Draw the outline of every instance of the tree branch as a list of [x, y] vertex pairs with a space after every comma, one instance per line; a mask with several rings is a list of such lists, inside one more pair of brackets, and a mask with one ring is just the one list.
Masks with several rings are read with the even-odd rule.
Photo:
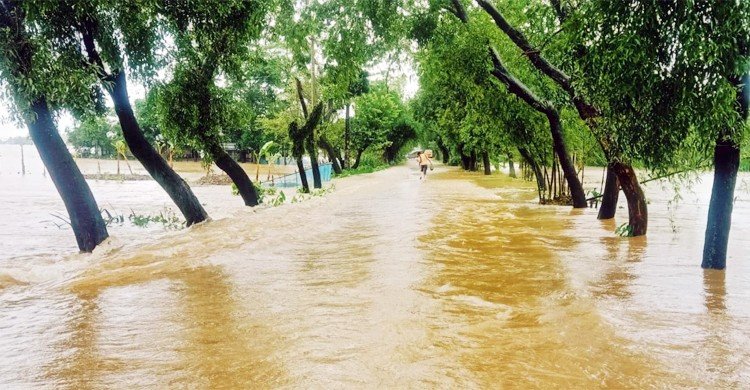
[[489, 52], [493, 63], [493, 67], [491, 74], [507, 86], [508, 90], [515, 95], [523, 100], [528, 104], [538, 111], [547, 114], [553, 110], [551, 104], [538, 97], [527, 87], [519, 80], [514, 77], [504, 66], [501, 61], [499, 55], [494, 48], [490, 47]]
[[567, 92], [573, 93], [569, 76], [562, 71], [551, 64], [541, 55], [540, 51], [532, 46], [522, 32], [511, 26], [500, 12], [486, 0], [477, 0], [477, 3], [492, 17], [496, 24], [524, 53], [529, 59], [535, 67], [551, 78]]
[[560, 87], [568, 93], [581, 118], [586, 121], [600, 115], [599, 111], [577, 94], [568, 75], [550, 63], [544, 58], [539, 50], [532, 46], [522, 32], [510, 25], [501, 13], [492, 5], [486, 0], [477, 0], [477, 3], [492, 17], [496, 24], [516, 45], [536, 68], [556, 82]]
[[453, 7], [453, 8], [449, 10], [464, 23], [468, 23], [468, 16], [464, 7], [460, 0], [451, 0]]
[[560, 23], [562, 24], [567, 20], [568, 16], [567, 10], [563, 7], [560, 1], [561, 0], [550, 0], [550, 2], [557, 16]]
[[299, 78], [295, 78], [298, 97], [302, 108], [304, 118], [307, 119], [308, 117], [308, 111], [306, 103], [304, 97], [302, 84]]

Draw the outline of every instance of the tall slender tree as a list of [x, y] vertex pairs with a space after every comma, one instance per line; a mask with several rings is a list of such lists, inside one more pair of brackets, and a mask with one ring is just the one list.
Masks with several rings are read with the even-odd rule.
[[26, 13], [19, 1], [1, 0], [0, 8], [0, 76], [7, 84], [14, 99], [17, 109], [28, 126], [30, 135], [52, 180], [62, 198], [70, 218], [70, 222], [80, 251], [89, 252], [108, 237], [107, 229], [92, 193], [59, 134], [53, 119], [46, 94], [55, 92], [61, 85], [46, 77], [54, 77], [48, 70], [55, 70], [56, 66], [51, 62], [51, 55], [40, 53], [40, 46], [28, 34]]
[[81, 65], [97, 77], [101, 86], [112, 99], [125, 142], [130, 150], [154, 179], [167, 193], [180, 210], [189, 225], [207, 220], [208, 215], [186, 181], [179, 176], [148, 141], [143, 132], [135, 115], [128, 91], [126, 62], [136, 75], [145, 80], [151, 78], [158, 65], [157, 55], [159, 36], [155, 4], [126, 1], [90, 1], [84, 2], [68, 0], [51, 2], [47, 1], [33, 0], [26, 3], [32, 17], [59, 55], [82, 55]]

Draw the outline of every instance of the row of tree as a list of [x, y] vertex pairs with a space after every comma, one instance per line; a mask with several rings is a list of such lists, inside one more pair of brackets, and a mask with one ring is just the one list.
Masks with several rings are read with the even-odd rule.
[[750, 93], [750, 2], [606, 0], [565, 1], [513, 0], [440, 0], [418, 8], [410, 35], [420, 44], [417, 55], [421, 85], [415, 111], [427, 129], [426, 136], [448, 157], [452, 152], [465, 169], [475, 169], [480, 155], [488, 174], [489, 156], [521, 157], [525, 171], [533, 173], [539, 188], [540, 200], [557, 196], [557, 201], [570, 202], [575, 207], [586, 207], [588, 201], [579, 177], [585, 163], [602, 163], [607, 165], [607, 176], [599, 219], [614, 218], [620, 188], [627, 200], [629, 214], [628, 235], [646, 235], [648, 223], [647, 203], [633, 166], [639, 166], [663, 174], [703, 166], [712, 159], [715, 172], [703, 253], [703, 267], [724, 269], [736, 177], [740, 159], [740, 149], [748, 129], [748, 101]]
[[[106, 234], [89, 192], [54, 128], [53, 113], [65, 108], [78, 116], [104, 111], [103, 94], [111, 97], [124, 139], [133, 154], [172, 197], [190, 224], [208, 217], [184, 181], [175, 174], [147, 138], [144, 123], [150, 122], [170, 141], [201, 151], [232, 178], [248, 206], [258, 202], [250, 179], [220, 145], [230, 138], [252, 149], [272, 139], [300, 161], [302, 154], [325, 150], [337, 171], [357, 162], [367, 148], [379, 148], [387, 161], [396, 158], [400, 147], [417, 133], [423, 143], [433, 143], [446, 162], [455, 162], [472, 171], [482, 164], [486, 173], [497, 158], [521, 160], [523, 170], [537, 181], [540, 200], [586, 207], [588, 199], [580, 180], [585, 164], [606, 164], [607, 175], [599, 218], [613, 218], [621, 189], [627, 200], [629, 219], [626, 231], [634, 237], [648, 233], [647, 202], [633, 166], [664, 174], [714, 164], [714, 181], [704, 245], [703, 267], [724, 269], [736, 177], [748, 124], [748, 103], [750, 92], [750, 2], [610, 0], [357, 0], [338, 2], [271, 0], [181, 1], [161, 0], [1, 0], [2, 79], [35, 140], [76, 224], [83, 226], [82, 249], [92, 249]], [[390, 68], [411, 53], [418, 62], [420, 92], [407, 108], [389, 83]], [[153, 115], [135, 112], [129, 103], [127, 76], [148, 86], [147, 102]], [[378, 59], [387, 65], [383, 84], [369, 87], [364, 69]], [[360, 125], [351, 126], [351, 107]], [[343, 125], [335, 118], [344, 111]]]
[[[356, 168], [364, 151], [379, 149], [386, 161], [392, 161], [401, 147], [416, 134], [400, 95], [389, 88], [389, 79], [370, 88], [365, 66], [393, 51], [400, 36], [391, 35], [391, 6], [363, 1], [342, 6], [312, 2], [241, 0], [183, 2], [167, 0], [0, 0], [0, 74], [6, 97], [13, 101], [18, 118], [27, 124], [31, 136], [65, 204], [80, 250], [89, 252], [109, 235], [93, 196], [57, 130], [55, 118], [63, 109], [73, 113], [82, 125], [71, 137], [94, 138], [92, 146], [107, 148], [123, 144], [170, 196], [189, 225], [206, 220], [208, 215], [186, 182], [170, 166], [163, 156], [165, 149], [189, 148], [200, 151], [207, 163], [214, 163], [232, 179], [246, 206], [258, 205], [258, 194], [248, 175], [221, 145], [234, 140], [248, 150], [270, 139], [284, 146], [301, 163], [302, 154], [308, 153], [313, 166], [314, 186], [321, 187], [317, 164], [319, 147], [327, 153], [338, 174], [353, 161]], [[147, 87], [146, 99], [132, 106], [128, 77]], [[119, 124], [111, 125], [106, 121], [108, 96]], [[355, 127], [350, 125], [351, 106], [356, 106]], [[339, 110], [346, 112], [343, 127], [338, 120]], [[108, 126], [104, 140], [96, 131]]]

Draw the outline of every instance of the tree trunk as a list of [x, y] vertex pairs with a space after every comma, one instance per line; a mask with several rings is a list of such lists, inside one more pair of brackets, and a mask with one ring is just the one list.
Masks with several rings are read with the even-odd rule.
[[[736, 178], [740, 160], [740, 147], [733, 141], [728, 139], [724, 140], [720, 139], [716, 144], [714, 152], [714, 179], [708, 215], [703, 254], [702, 268], [721, 269], [726, 268], [726, 257], [733, 205], [734, 190], [736, 182]], [[740, 117], [746, 123], [750, 114], [750, 73], [746, 73], [740, 79], [732, 80], [735, 85], [742, 86], [737, 90], [736, 109]]]
[[346, 105], [345, 116], [345, 121], [344, 144], [344, 157], [343, 161], [342, 168], [345, 169], [349, 167], [349, 149], [350, 127], [350, 104], [348, 101]]
[[518, 148], [520, 154], [527, 164], [531, 169], [536, 179], [538, 192], [540, 203], [543, 201], [544, 197], [543, 193], [545, 186], [545, 180], [542, 172], [539, 166], [528, 151], [524, 148]]
[[337, 175], [342, 173], [342, 169], [339, 164], [339, 160], [336, 152], [332, 145], [328, 141], [323, 135], [319, 139], [319, 145], [325, 150], [328, 155], [332, 165], [333, 170]]
[[361, 157], [364, 151], [364, 149], [357, 151], [357, 153], [354, 165], [353, 164], [352, 169], [357, 169], [359, 166], [361, 159]]
[[558, 158], [561, 167], [570, 190], [574, 208], [586, 208], [587, 204], [584, 190], [582, 185], [577, 176], [577, 173], [573, 165], [567, 152], [567, 148], [564, 141], [559, 115], [556, 110], [551, 109], [546, 112], [550, 125], [553, 141], [553, 147]]
[[490, 53], [493, 64], [492, 76], [494, 76], [508, 87], [508, 91], [522, 99], [534, 109], [543, 114], [548, 118], [555, 153], [558, 157], [562, 169], [570, 190], [574, 208], [583, 208], [587, 207], [586, 197], [579, 179], [578, 179], [575, 168], [571, 162], [567, 152], [567, 148], [565, 144], [559, 114], [549, 101], [543, 100], [538, 97], [524, 84], [516, 78], [505, 68], [500, 59], [499, 55], [494, 49], [490, 48]]
[[297, 156], [299, 157], [296, 157], [296, 162], [299, 173], [303, 191], [305, 193], [309, 193], [310, 191], [304, 166], [303, 161], [301, 156]]
[[32, 103], [31, 110], [37, 116], [35, 121], [26, 120], [30, 135], [47, 170], [65, 205], [79, 249], [84, 252], [90, 252], [100, 243], [108, 237], [106, 225], [101, 216], [100, 211], [89, 187], [58, 132], [47, 105], [46, 99], [40, 98]]
[[726, 258], [733, 206], [733, 200], [740, 155], [740, 148], [731, 141], [717, 141], [714, 152], [714, 179], [709, 207], [707, 224], [703, 251], [702, 268], [707, 269], [726, 269]]
[[516, 178], [517, 176], [515, 170], [514, 163], [512, 159], [512, 156], [509, 152], [508, 154], [509, 174], [510, 177], [512, 178]]
[[482, 154], [483, 166], [485, 175], [491, 175], [491, 167], [490, 162], [489, 155], [487, 151], [484, 151]]
[[645, 235], [647, 231], [648, 218], [647, 205], [645, 196], [639, 184], [634, 170], [630, 165], [614, 161], [611, 165], [617, 176], [617, 180], [625, 195], [628, 203], [629, 221], [632, 236], [638, 236]]
[[218, 143], [213, 142], [208, 148], [212, 158], [217, 166], [228, 175], [236, 186], [246, 206], [254, 206], [258, 205], [258, 196], [255, 187], [245, 171], [242, 168]]
[[138, 123], [129, 100], [125, 72], [117, 72], [114, 77], [114, 82], [111, 87], [107, 89], [113, 100], [115, 108], [122, 130], [125, 141], [133, 154], [140, 162], [157, 183], [164, 189], [183, 215], [188, 226], [204, 221], [209, 216], [185, 180], [176, 173], [146, 139]]
[[18, 146], [20, 146], [21, 158], [22, 176], [25, 176], [26, 172], [25, 164], [24, 151], [24, 145], [22, 144]]
[[476, 151], [474, 151], [472, 150], [470, 157], [470, 170], [472, 171], [476, 171], [478, 170], [477, 163], [477, 158]]
[[311, 162], [311, 167], [313, 176], [314, 188], [318, 189], [322, 188], [322, 184], [318, 161], [317, 148], [315, 145], [312, 133], [306, 143]]
[[463, 154], [463, 152], [460, 152], [461, 165], [464, 170], [470, 170], [471, 164], [471, 160], [470, 156]]
[[619, 195], [619, 183], [613, 165], [614, 163], [610, 162], [606, 168], [606, 179], [602, 197], [601, 207], [600, 207], [597, 218], [600, 219], [610, 219], [615, 217]]
[[438, 137], [437, 145], [441, 153], [442, 160], [443, 164], [448, 164], [450, 156], [449, 155], [449, 151], [448, 149]]

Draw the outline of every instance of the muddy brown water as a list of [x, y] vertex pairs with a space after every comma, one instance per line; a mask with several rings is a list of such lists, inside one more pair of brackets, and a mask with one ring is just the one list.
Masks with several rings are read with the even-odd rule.
[[[595, 210], [572, 211], [568, 207], [537, 206], [532, 185], [497, 174], [488, 178], [440, 166], [422, 183], [414, 166], [400, 166], [378, 173], [337, 181], [334, 193], [302, 203], [253, 212], [234, 205], [222, 189], [203, 188], [198, 194], [212, 210], [227, 209], [226, 217], [182, 231], [161, 233], [128, 228], [114, 229], [114, 238], [92, 255], [70, 255], [70, 245], [56, 250], [54, 246], [73, 239], [55, 230], [29, 244], [6, 230], [2, 250], [9, 255], [0, 260], [0, 386], [7, 388], [522, 388], [745, 388], [750, 386], [750, 274], [746, 252], [750, 217], [747, 196], [739, 190], [727, 272], [704, 272], [699, 268], [707, 182], [675, 205], [667, 188], [649, 187], [651, 224], [648, 238], [624, 239], [612, 234], [617, 223], [596, 221]], [[115, 201], [126, 190], [134, 204], [159, 208], [161, 200], [147, 183], [92, 183], [96, 195]], [[45, 204], [46, 195], [37, 199], [15, 200], [17, 208]], [[9, 229], [24, 216], [8, 213], [2, 229]], [[0, 193], [3, 203], [10, 201], [7, 186]], [[46, 184], [39, 184], [39, 194], [46, 194]], [[625, 222], [622, 209], [616, 221]]]

